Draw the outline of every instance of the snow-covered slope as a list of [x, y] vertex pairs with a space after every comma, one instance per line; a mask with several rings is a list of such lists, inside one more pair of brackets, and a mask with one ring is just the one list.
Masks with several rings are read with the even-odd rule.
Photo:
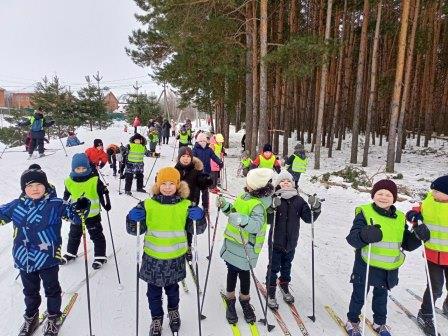
[[[331, 305], [344, 320], [350, 298], [351, 288], [349, 281], [354, 255], [353, 250], [344, 240], [350, 228], [356, 205], [371, 200], [368, 194], [338, 187], [324, 189], [318, 184], [308, 182], [311, 176], [338, 169], [346, 164], [348, 141], [341, 152], [335, 152], [335, 159], [323, 161], [323, 170], [318, 172], [311, 169], [301, 180], [301, 188], [309, 193], [316, 193], [325, 200], [321, 217], [316, 222], [315, 250], [316, 254], [316, 322], [312, 323], [306, 316], [312, 313], [311, 298], [311, 254], [310, 225], [302, 224], [301, 235], [293, 266], [291, 287], [296, 298], [296, 305], [305, 322], [310, 335], [342, 335], [341, 331], [324, 310], [324, 305]], [[118, 195], [118, 180], [113, 177], [110, 169], [106, 166], [103, 170], [110, 185], [112, 203], [111, 220], [123, 288], [118, 287], [113, 258], [90, 281], [93, 322], [93, 331], [96, 336], [111, 335], [135, 335], [135, 282], [136, 238], [127, 234], [125, 230], [125, 215], [138, 202], [130, 196]], [[40, 164], [61, 197], [63, 190], [63, 182], [70, 172], [71, 157], [92, 144], [94, 138], [102, 138], [105, 144], [122, 142], [126, 144], [131, 134], [123, 132], [123, 125], [119, 124], [106, 130], [79, 130], [78, 136], [86, 145], [67, 149], [68, 158], [61, 149], [53, 155], [40, 159], [28, 160], [26, 152], [6, 152], [0, 162], [0, 174], [2, 181], [0, 192], [0, 204], [7, 202], [20, 195], [20, 174], [34, 161]], [[24, 308], [21, 282], [14, 280], [18, 272], [14, 268], [11, 254], [12, 240], [12, 225], [0, 227], [0, 305], [2, 312], [0, 316], [0, 336], [15, 336], [21, 323]], [[226, 322], [219, 292], [225, 288], [226, 265], [219, 257], [226, 217], [221, 214], [219, 218], [218, 230], [208, 289], [203, 312], [207, 317], [202, 323], [203, 335], [231, 335], [230, 328]], [[391, 291], [415, 314], [420, 304], [406, 293], [406, 288], [410, 288], [422, 295], [425, 284], [424, 262], [420, 250], [407, 254], [406, 264], [400, 269], [400, 285]], [[397, 171], [404, 173], [404, 180], [399, 182], [411, 185], [418, 183], [421, 188], [428, 187], [429, 183], [425, 181], [418, 181], [419, 175], [430, 180], [446, 170], [446, 157], [424, 156], [405, 156], [403, 164], [397, 166]], [[62, 336], [88, 335], [86, 288], [84, 284], [79, 290], [80, 295], [61, 331]], [[196, 313], [196, 296], [192, 279], [188, 273], [187, 280], [190, 293], [181, 292], [180, 312], [182, 319], [181, 335], [198, 335]], [[412, 322], [392, 303], [388, 303], [388, 323], [392, 328], [393, 335], [421, 335]], [[80, 258], [75, 262], [60, 269], [60, 280], [63, 290], [68, 290], [84, 279], [84, 261]], [[147, 302], [145, 282], [140, 282], [140, 335], [147, 335], [151, 320]], [[235, 177], [239, 159], [229, 156], [226, 160], [229, 192], [237, 194], [244, 184], [244, 179]], [[163, 145], [161, 149], [162, 156], [156, 163], [150, 182], [159, 167], [175, 164], [172, 159], [174, 142], [172, 137], [169, 145]], [[203, 284], [207, 263], [207, 232], [199, 238], [199, 253], [200, 279]], [[279, 299], [281, 312], [293, 336], [301, 334], [288, 307]], [[371, 172], [375, 172], [383, 164], [385, 148], [373, 147]], [[268, 257], [266, 243], [255, 272], [260, 281], [264, 281]], [[230, 154], [237, 154], [242, 132], [238, 134], [232, 133]], [[253, 284], [251, 290], [252, 302], [258, 318], [263, 317]], [[112, 251], [107, 220], [104, 214], [103, 225], [108, 245], [108, 254]], [[444, 335], [448, 335], [448, 321], [439, 318], [439, 329]], [[215, 195], [211, 195], [211, 222], [216, 220]], [[145, 179], [155, 159], [146, 157]], [[52, 140], [47, 148], [62, 148], [59, 140]], [[239, 322], [243, 335], [250, 335], [249, 330], [243, 322]], [[404, 202], [397, 205], [402, 210], [410, 209], [411, 203]], [[63, 232], [64, 243], [66, 243], [69, 225], [65, 224]], [[164, 324], [164, 335], [171, 335], [166, 318]], [[277, 326], [269, 335], [282, 335], [281, 329]], [[89, 240], [89, 260], [92, 260], [93, 246]], [[273, 315], [268, 311], [270, 322], [276, 324]], [[260, 334], [265, 334], [265, 328], [259, 323]], [[237, 311], [242, 321], [242, 311], [237, 303]], [[371, 316], [370, 295], [368, 316]], [[142, 193], [134, 195], [143, 199]], [[67, 294], [63, 299], [63, 306], [67, 299]], [[40, 309], [45, 309], [45, 300]], [[9, 150], [22, 150], [23, 147]]]

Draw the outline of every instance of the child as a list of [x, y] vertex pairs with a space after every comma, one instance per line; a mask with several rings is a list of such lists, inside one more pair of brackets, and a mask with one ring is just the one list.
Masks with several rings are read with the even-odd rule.
[[180, 130], [178, 135], [177, 135], [176, 139], [179, 140], [179, 148], [184, 147], [182, 146], [187, 146], [190, 144], [191, 140], [191, 139], [188, 132], [187, 133], [187, 128], [183, 125]]
[[294, 178], [288, 171], [283, 171], [276, 177], [276, 190], [273, 203], [274, 209], [276, 215], [275, 222], [275, 233], [271, 224], [269, 234], [269, 252], [272, 252], [271, 259], [270, 275], [268, 265], [268, 272], [266, 276], [266, 284], [268, 284], [268, 307], [275, 309], [279, 308], [275, 297], [277, 281], [277, 273], [280, 272], [279, 283], [284, 301], [288, 303], [294, 303], [294, 298], [289, 291], [289, 284], [291, 280], [291, 268], [299, 236], [300, 224], [300, 218], [307, 223], [311, 223], [311, 216], [313, 215], [315, 220], [319, 217], [321, 209], [321, 204], [318, 198], [311, 196], [307, 199], [312, 208], [308, 205], [293, 186]]
[[242, 174], [245, 178], [246, 177], [249, 171], [252, 164], [252, 161], [250, 157], [249, 152], [245, 150], [242, 154], [241, 159]]
[[71, 147], [80, 145], [84, 144], [84, 142], [80, 142], [76, 135], [73, 131], [69, 131], [66, 143], [66, 147]]
[[298, 189], [298, 184], [301, 174], [306, 172], [308, 165], [308, 159], [306, 156], [305, 150], [303, 145], [298, 142], [294, 148], [294, 154], [292, 155], [285, 161], [285, 165], [289, 165], [288, 170], [294, 178], [295, 188]]
[[[420, 239], [429, 240], [429, 231], [425, 225], [421, 225], [414, 229], [414, 233], [410, 232], [407, 227], [405, 215], [393, 205], [397, 198], [397, 185], [391, 180], [380, 180], [373, 187], [371, 193], [373, 203], [362, 205], [356, 208], [356, 215], [350, 232], [346, 239], [349, 244], [356, 249], [355, 254], [355, 260], [351, 280], [353, 287], [346, 326], [347, 333], [351, 336], [361, 336], [359, 318], [364, 302], [364, 294], [365, 286], [373, 286], [373, 296], [372, 303], [374, 330], [381, 336], [390, 336], [390, 328], [386, 325], [387, 313], [387, 301], [388, 291], [398, 284], [398, 270], [405, 260], [405, 256], [401, 249], [411, 251], [421, 246]], [[366, 275], [367, 262], [370, 266], [368, 284], [366, 284]], [[371, 251], [369, 259], [369, 244], [371, 244]]]
[[151, 154], [154, 154], [156, 150], [156, 147], [159, 142], [159, 138], [158, 133], [155, 127], [151, 127], [148, 134], [149, 136], [149, 150]]
[[252, 166], [255, 168], [265, 168], [274, 169], [278, 174], [281, 170], [281, 166], [280, 162], [272, 152], [272, 146], [269, 144], [265, 144], [263, 147], [262, 153], [257, 156], [253, 161]]
[[95, 139], [94, 142], [93, 147], [88, 148], [85, 150], [85, 154], [86, 154], [89, 160], [92, 170], [96, 175], [97, 173], [97, 168], [101, 169], [105, 166], [108, 161], [108, 159], [107, 155], [104, 151], [103, 143], [101, 139]]
[[139, 277], [148, 283], [147, 295], [152, 318], [149, 336], [162, 336], [162, 327], [163, 321], [162, 288], [167, 296], [168, 306], [169, 325], [173, 333], [179, 331], [181, 322], [179, 314], [179, 287], [178, 282], [186, 278], [185, 257], [187, 250], [187, 239], [186, 232], [193, 232], [192, 221], [196, 221], [198, 233], [203, 233], [205, 220], [203, 210], [196, 206], [192, 206], [191, 202], [187, 199], [189, 192], [187, 183], [180, 180], [180, 174], [175, 168], [166, 167], [159, 170], [156, 177], [156, 182], [152, 189], [154, 196], [140, 203], [130, 211], [126, 218], [127, 233], [137, 235], [137, 222], [140, 222], [140, 230], [139, 234], [146, 233], [144, 240], [145, 244], [143, 257]]
[[146, 139], [141, 135], [137, 133], [133, 135], [130, 139], [130, 144], [127, 145], [126, 151], [124, 155], [125, 157], [125, 194], [132, 195], [131, 190], [134, 174], [136, 178], [137, 188], [137, 192], [141, 192], [146, 193], [146, 190], [143, 188], [144, 156], [150, 156], [149, 152], [146, 148]]
[[18, 335], [31, 335], [39, 326], [39, 307], [41, 302], [40, 289], [41, 278], [47, 299], [47, 306], [48, 316], [44, 331], [44, 336], [57, 336], [61, 325], [61, 289], [58, 278], [62, 239], [61, 234], [62, 218], [69, 220], [75, 225], [80, 226], [81, 222], [80, 215], [89, 208], [89, 201], [85, 198], [81, 198], [75, 203], [71, 205], [56, 197], [49, 184], [45, 173], [40, 169], [28, 169], [21, 176], [21, 196], [9, 203], [0, 206], [0, 226], [13, 220], [14, 230], [13, 252], [15, 268], [19, 269], [22, 282], [26, 308], [24, 316], [24, 322]]
[[117, 157], [118, 155], [118, 162], [122, 163], [121, 162], [121, 156], [120, 147], [114, 144], [110, 144], [107, 148], [106, 151], [108, 158], [108, 162], [110, 165], [110, 167], [113, 171], [113, 176], [115, 177], [117, 173]]
[[[213, 151], [209, 146], [207, 142], [207, 137], [205, 133], [200, 133], [197, 138], [195, 144], [193, 148], [193, 155], [201, 160], [204, 166], [204, 173], [211, 175], [211, 161], [214, 161], [220, 168], [224, 167], [222, 161], [217, 157]], [[205, 212], [208, 213], [209, 203], [209, 194], [208, 189], [202, 191], [202, 204]]]
[[[208, 174], [203, 173], [203, 164], [198, 158], [194, 157], [191, 149], [187, 146], [179, 149], [178, 161], [174, 167], [179, 171], [181, 181], [185, 181], [188, 185], [190, 191], [188, 199], [195, 204], [199, 204], [200, 196], [200, 192], [205, 190], [212, 185], [212, 180]], [[192, 259], [191, 249], [190, 249], [192, 241], [192, 234], [187, 232], [187, 236], [189, 249], [186, 255], [187, 261], [191, 261]]]
[[[235, 292], [237, 279], [239, 276], [240, 282], [240, 291], [239, 300], [242, 307], [245, 320], [249, 323], [254, 323], [256, 319], [254, 311], [250, 303], [250, 267], [247, 260], [246, 249], [252, 267], [255, 267], [264, 241], [267, 225], [266, 216], [266, 210], [271, 203], [271, 196], [273, 192], [273, 187], [271, 183], [273, 173], [271, 169], [261, 168], [252, 170], [247, 174], [245, 192], [238, 196], [233, 204], [228, 203], [222, 196], [218, 196], [217, 203], [218, 207], [228, 216], [228, 222], [224, 234], [224, 242], [220, 254], [226, 263], [227, 267], [227, 273], [226, 300], [227, 304], [226, 317], [229, 323], [233, 324], [237, 323], [238, 319], [235, 308], [236, 299]], [[244, 242], [240, 239], [242, 234]]]
[[[87, 157], [84, 153], [78, 153], [73, 156], [72, 163], [72, 170], [69, 177], [64, 182], [65, 186], [64, 197], [64, 201], [69, 199], [74, 202], [83, 195], [90, 200], [91, 204], [90, 210], [85, 221], [85, 225], [94, 244], [94, 260], [91, 268], [97, 269], [101, 268], [103, 264], [107, 262], [106, 253], [106, 243], [101, 222], [101, 206], [107, 211], [111, 211], [111, 205], [109, 197], [109, 192], [97, 175], [93, 173]], [[82, 235], [82, 229], [80, 226], [70, 225], [69, 239], [67, 245], [67, 252], [63, 257], [62, 264], [65, 264], [77, 258], [77, 253]]]
[[[425, 243], [425, 247], [430, 277], [434, 298], [434, 303], [442, 296], [444, 279], [448, 287], [448, 174], [434, 180], [431, 185], [431, 190], [422, 202], [420, 208], [415, 208], [407, 213], [407, 219], [416, 225], [418, 220], [423, 221], [428, 227], [430, 231], [430, 240]], [[435, 335], [432, 306], [430, 295], [429, 287], [427, 287], [423, 297], [423, 302], [420, 310], [418, 314], [418, 322], [427, 335]], [[448, 316], [448, 296], [443, 303], [443, 313]]]
[[[224, 138], [222, 134], [218, 133], [211, 138], [210, 143], [210, 147], [218, 158], [219, 158], [223, 161], [223, 157], [227, 155], [223, 146]], [[214, 189], [214, 192], [218, 192], [220, 190], [216, 188], [221, 186], [220, 175], [221, 167], [211, 159], [210, 163], [211, 167], [211, 175], [213, 182], [212, 189]]]

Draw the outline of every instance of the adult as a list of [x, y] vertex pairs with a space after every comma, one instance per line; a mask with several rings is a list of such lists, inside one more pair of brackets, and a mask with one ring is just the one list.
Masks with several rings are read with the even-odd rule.
[[162, 126], [159, 121], [155, 122], [155, 126], [154, 126], [157, 132], [158, 138], [158, 144], [161, 145], [162, 135]]
[[148, 129], [151, 127], [155, 127], [155, 123], [154, 119], [149, 119], [148, 126], [147, 124]]
[[52, 126], [54, 123], [54, 121], [47, 121], [44, 117], [44, 112], [42, 107], [39, 107], [37, 111], [35, 112], [33, 116], [29, 117], [25, 121], [19, 122], [19, 126], [26, 126], [31, 125], [30, 132], [31, 137], [28, 149], [29, 156], [31, 157], [37, 146], [40, 157], [44, 156], [44, 146], [45, 132], [44, 128]]
[[169, 140], [171, 125], [166, 118], [165, 120], [164, 118], [162, 125], [162, 138], [163, 144], [168, 144]]
[[138, 127], [142, 126], [141, 125], [141, 118], [140, 120], [139, 116], [135, 116], [133, 123], [134, 130], [134, 134], [138, 133]]

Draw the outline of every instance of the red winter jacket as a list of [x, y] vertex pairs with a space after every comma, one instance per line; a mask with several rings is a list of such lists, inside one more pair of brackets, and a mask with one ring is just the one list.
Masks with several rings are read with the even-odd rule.
[[93, 165], [98, 166], [103, 166], [108, 162], [108, 158], [106, 153], [102, 150], [94, 147], [91, 147], [87, 149], [86, 148], [85, 153], [89, 160]]

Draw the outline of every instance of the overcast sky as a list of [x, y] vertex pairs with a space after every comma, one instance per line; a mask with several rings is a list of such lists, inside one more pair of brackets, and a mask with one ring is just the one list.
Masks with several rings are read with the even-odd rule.
[[132, 90], [132, 85], [137, 79], [142, 86], [142, 91], [160, 93], [160, 88], [147, 76], [149, 69], [136, 66], [126, 54], [124, 49], [128, 44], [128, 35], [139, 26], [134, 16], [138, 9], [133, 0], [0, 0], [1, 5], [0, 16], [1, 45], [0, 50], [0, 86], [10, 91], [33, 91], [33, 84], [47, 74], [48, 78], [58, 74], [61, 81], [76, 91], [84, 84], [86, 75], [94, 75], [98, 70], [103, 77], [102, 85], [109, 86], [117, 96]]

